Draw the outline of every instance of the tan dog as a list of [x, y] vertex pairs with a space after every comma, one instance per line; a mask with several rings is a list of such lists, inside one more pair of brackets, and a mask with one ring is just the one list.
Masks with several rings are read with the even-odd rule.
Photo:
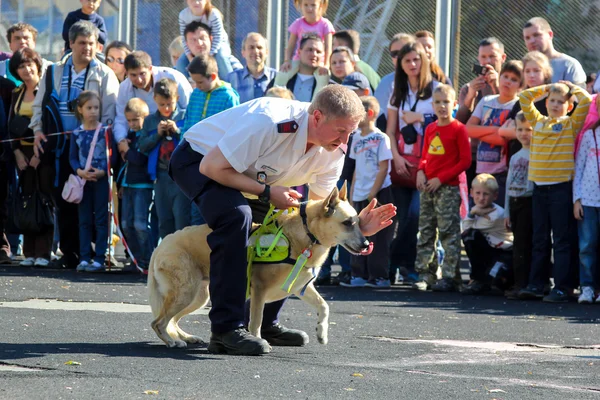
[[[252, 269], [251, 286], [251, 303], [249, 332], [259, 338], [265, 304], [283, 299], [293, 294], [317, 309], [318, 320], [317, 337], [320, 343], [327, 344], [329, 306], [316, 290], [312, 282], [313, 274], [317, 275], [332, 246], [339, 244], [355, 255], [368, 248], [369, 243], [360, 231], [357, 213], [347, 200], [346, 185], [340, 191], [336, 187], [325, 200], [310, 201], [306, 208], [306, 227], [298, 210], [280, 216], [277, 220], [290, 244], [290, 257], [296, 259], [311, 243], [308, 232], [312, 233], [320, 243], [311, 247], [312, 255], [294, 283], [289, 294], [281, 288], [293, 266], [285, 263], [275, 264], [254, 264]], [[149, 267], [148, 284], [151, 308], [155, 318], [151, 325], [158, 336], [169, 347], [186, 347], [188, 343], [203, 342], [199, 337], [187, 334], [178, 325], [178, 321], [186, 315], [206, 305], [209, 299], [209, 263], [210, 249], [207, 243], [207, 237], [211, 230], [206, 224], [186, 228], [165, 237], [152, 255]]]

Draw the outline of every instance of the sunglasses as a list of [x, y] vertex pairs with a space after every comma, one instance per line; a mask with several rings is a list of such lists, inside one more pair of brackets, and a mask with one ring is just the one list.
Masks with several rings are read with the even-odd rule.
[[399, 55], [401, 51], [402, 50], [393, 50], [395, 51], [390, 51], [390, 56], [393, 58], [397, 58]]
[[119, 64], [123, 65], [124, 63], [124, 59], [122, 58], [118, 58], [116, 59], [111, 56], [107, 56], [106, 58], [106, 62], [111, 62], [109, 63], [117, 62]]

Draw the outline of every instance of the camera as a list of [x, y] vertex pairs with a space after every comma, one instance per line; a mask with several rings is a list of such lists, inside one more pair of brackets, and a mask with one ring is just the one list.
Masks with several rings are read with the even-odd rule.
[[472, 71], [474, 73], [477, 75], [485, 75], [487, 72], [487, 68], [476, 63], [477, 64], [473, 64]]

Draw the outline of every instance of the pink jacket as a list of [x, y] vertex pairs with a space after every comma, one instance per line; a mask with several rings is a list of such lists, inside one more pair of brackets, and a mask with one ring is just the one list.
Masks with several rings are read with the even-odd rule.
[[592, 99], [587, 116], [581, 130], [578, 133], [575, 141], [574, 152], [575, 157], [576, 157], [584, 133], [593, 125], [598, 121], [600, 117], [598, 111], [596, 103], [598, 94], [592, 95]]

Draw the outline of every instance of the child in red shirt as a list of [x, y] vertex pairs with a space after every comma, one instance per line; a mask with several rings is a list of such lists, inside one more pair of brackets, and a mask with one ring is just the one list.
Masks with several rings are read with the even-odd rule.
[[[451, 86], [441, 84], [433, 91], [433, 108], [438, 120], [426, 128], [424, 140], [424, 154], [419, 165], [417, 176], [417, 188], [420, 192], [419, 238], [417, 245], [417, 257], [414, 270], [419, 273], [419, 280], [413, 285], [415, 289], [424, 291], [430, 288], [435, 291], [458, 291], [461, 282], [459, 266], [461, 249], [460, 210], [461, 199], [459, 189], [459, 175], [471, 166], [471, 152], [467, 129], [463, 124], [452, 117], [452, 110], [456, 103], [456, 94]], [[442, 279], [436, 282], [436, 271], [428, 268], [436, 253], [435, 249], [438, 233], [441, 243], [445, 251], [445, 256], [442, 268]]]

